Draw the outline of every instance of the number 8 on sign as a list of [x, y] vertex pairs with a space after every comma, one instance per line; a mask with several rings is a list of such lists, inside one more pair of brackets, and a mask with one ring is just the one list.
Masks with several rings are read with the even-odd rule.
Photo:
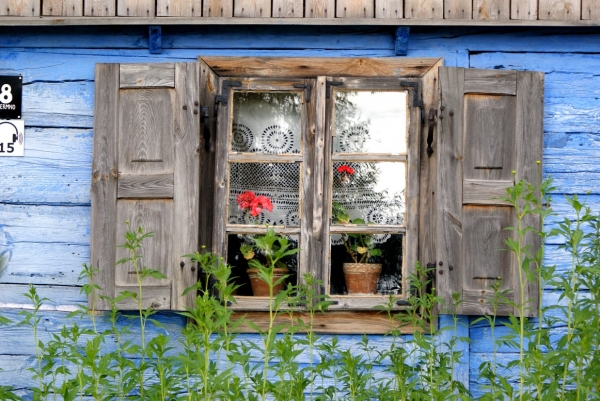
[[4, 84], [0, 89], [0, 102], [4, 104], [6, 104], [10, 103], [13, 99], [13, 97], [11, 91], [11, 86], [7, 84]]

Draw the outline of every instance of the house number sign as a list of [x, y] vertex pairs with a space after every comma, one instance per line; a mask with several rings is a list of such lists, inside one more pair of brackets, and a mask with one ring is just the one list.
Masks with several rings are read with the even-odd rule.
[[24, 156], [24, 122], [21, 118], [22, 98], [22, 76], [0, 76], [0, 156]]

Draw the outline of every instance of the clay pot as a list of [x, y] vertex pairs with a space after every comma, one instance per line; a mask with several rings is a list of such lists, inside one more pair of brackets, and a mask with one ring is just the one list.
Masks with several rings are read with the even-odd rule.
[[[268, 297], [270, 295], [269, 286], [259, 275], [259, 269], [253, 268], [248, 268], [247, 271], [250, 281], [254, 296], [264, 296]], [[285, 268], [274, 268], [273, 273], [273, 281], [276, 282], [282, 277], [289, 274], [289, 269]], [[284, 289], [286, 285], [285, 280], [275, 286], [273, 289], [273, 297], [279, 293]]]
[[377, 285], [382, 269], [382, 264], [366, 263], [344, 263], [343, 266], [347, 291], [349, 295], [354, 294], [372, 294], [376, 293]]

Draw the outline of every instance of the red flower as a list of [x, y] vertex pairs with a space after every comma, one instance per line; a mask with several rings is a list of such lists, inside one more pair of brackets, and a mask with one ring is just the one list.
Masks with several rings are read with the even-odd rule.
[[247, 191], [237, 196], [237, 201], [239, 209], [242, 210], [249, 209], [251, 206], [251, 204], [256, 197], [253, 191]]
[[272, 212], [273, 208], [272, 202], [268, 197], [264, 196], [256, 196], [252, 201], [250, 205], [250, 214], [254, 217], [258, 216], [265, 208], [268, 212]]
[[338, 167], [337, 170], [339, 173], [351, 175], [355, 172], [353, 168], [347, 165], [342, 165]]

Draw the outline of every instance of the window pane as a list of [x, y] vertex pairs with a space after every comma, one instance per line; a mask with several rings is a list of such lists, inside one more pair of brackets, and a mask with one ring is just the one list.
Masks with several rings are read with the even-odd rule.
[[384, 153], [389, 154], [406, 153], [407, 149], [407, 91], [396, 92], [386, 91], [335, 91], [335, 108], [333, 149], [334, 153]]
[[231, 142], [231, 151], [236, 152], [246, 152], [276, 154], [295, 154], [300, 153], [301, 123], [301, 109], [302, 95], [298, 93], [284, 92], [233, 92], [233, 120]]
[[[299, 227], [299, 199], [300, 177], [300, 165], [296, 163], [230, 163], [229, 200], [228, 211], [230, 224], [257, 224], [284, 225], [290, 227]], [[264, 198], [258, 199], [258, 197], [266, 197], [268, 201]], [[267, 210], [272, 206], [272, 210]]]
[[402, 162], [333, 162], [333, 197], [332, 224], [345, 224], [354, 222], [356, 224], [368, 224], [405, 225], [405, 217], [406, 164]]
[[[380, 295], [402, 294], [402, 279], [403, 251], [403, 234], [333, 234], [331, 238], [331, 262], [330, 285], [330, 295], [349, 295], [347, 281], [369, 281], [369, 273], [350, 273], [358, 275], [353, 278], [345, 275], [343, 264], [356, 262], [348, 251], [344, 242], [351, 248], [359, 242], [363, 244], [370, 241], [370, 247], [379, 251], [380, 255], [366, 258], [369, 263], [381, 264], [381, 272], [379, 278], [375, 278], [376, 284], [375, 292]], [[357, 260], [361, 260], [361, 254], [355, 253]], [[358, 293], [353, 294], [351, 289], [350, 296]]]
[[[232, 270], [231, 279], [235, 284], [240, 285], [236, 295], [253, 295], [253, 291], [251, 287], [250, 280], [247, 270], [248, 268], [248, 259], [258, 259], [261, 263], [265, 262], [264, 256], [255, 248], [252, 248], [252, 252], [248, 252], [254, 243], [252, 239], [253, 235], [231, 234], [228, 237], [228, 244], [227, 263], [231, 266]], [[281, 258], [282, 266], [287, 267], [289, 276], [286, 280], [286, 283], [297, 284], [297, 269], [298, 261], [297, 254]], [[290, 245], [289, 249], [298, 248], [298, 235], [288, 235], [287, 238]], [[239, 249], [244, 246], [244, 253]]]

